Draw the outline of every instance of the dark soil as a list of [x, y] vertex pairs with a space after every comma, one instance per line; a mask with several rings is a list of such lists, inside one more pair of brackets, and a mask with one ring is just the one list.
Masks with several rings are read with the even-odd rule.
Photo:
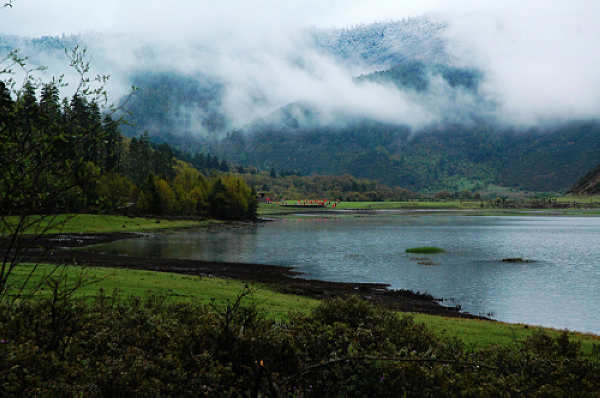
[[453, 317], [488, 319], [459, 311], [459, 307], [448, 307], [441, 305], [439, 300], [426, 293], [413, 292], [408, 290], [390, 290], [388, 284], [368, 283], [352, 283], [332, 282], [300, 278], [301, 274], [288, 267], [257, 264], [216, 262], [210, 261], [153, 258], [107, 255], [79, 250], [69, 250], [68, 248], [85, 246], [98, 243], [105, 243], [121, 239], [130, 238], [145, 235], [137, 233], [116, 233], [87, 235], [66, 234], [49, 236], [39, 240], [22, 242], [28, 247], [22, 261], [67, 264], [73, 264], [178, 273], [182, 274], [228, 278], [262, 283], [280, 292], [305, 296], [319, 299], [352, 295], [359, 295], [365, 299], [395, 310], [432, 314]]
[[[117, 233], [95, 234], [50, 234], [39, 237], [21, 237], [20, 241], [22, 245], [32, 248], [62, 248], [81, 247], [94, 244], [109, 243], [117, 240], [134, 238], [149, 235], [144, 233], [137, 233], [115, 232]], [[0, 247], [2, 247], [2, 242], [0, 242]]]

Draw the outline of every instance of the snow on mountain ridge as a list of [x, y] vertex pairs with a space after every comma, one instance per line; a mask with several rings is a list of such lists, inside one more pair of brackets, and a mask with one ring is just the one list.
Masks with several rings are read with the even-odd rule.
[[314, 31], [313, 35], [316, 45], [325, 52], [330, 54], [348, 65], [359, 65], [365, 69], [360, 73], [367, 73], [372, 71], [389, 69], [397, 64], [407, 60], [417, 60], [429, 63], [449, 64], [451, 58], [446, 51], [446, 43], [442, 35], [447, 26], [443, 23], [433, 21], [425, 17], [404, 19], [400, 21], [375, 23], [355, 26], [348, 28]]

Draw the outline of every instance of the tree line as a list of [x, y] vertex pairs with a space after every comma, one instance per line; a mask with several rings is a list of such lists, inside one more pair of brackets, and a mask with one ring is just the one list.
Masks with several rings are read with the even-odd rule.
[[420, 198], [424, 196], [399, 187], [390, 187], [373, 180], [356, 178], [348, 174], [339, 176], [324, 175], [300, 176], [291, 172], [278, 174], [272, 168], [270, 172], [265, 171], [254, 173], [244, 173], [240, 175], [247, 183], [257, 191], [274, 199], [294, 199], [317, 198], [326, 198], [345, 201], [401, 201]]
[[[60, 99], [60, 84], [54, 81], [38, 86], [28, 80], [20, 90], [12, 92], [5, 82], [0, 81], [0, 194], [0, 214], [7, 215], [38, 214], [68, 212], [125, 210], [140, 214], [202, 216], [226, 219], [251, 219], [256, 217], [256, 195], [241, 178], [219, 172], [207, 177], [192, 165], [177, 159], [172, 148], [167, 144], [153, 145], [146, 134], [130, 139], [124, 139], [119, 130], [120, 122], [109, 113], [103, 113], [97, 101], [78, 93], [69, 98]], [[206, 157], [209, 161], [204, 170], [211, 169], [215, 161], [223, 169], [217, 158]]]

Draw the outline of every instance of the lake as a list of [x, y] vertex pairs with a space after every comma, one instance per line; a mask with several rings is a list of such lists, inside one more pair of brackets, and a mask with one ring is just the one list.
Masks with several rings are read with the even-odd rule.
[[[474, 314], [489, 314], [500, 321], [528, 323], [600, 334], [600, 217], [500, 216], [496, 217], [410, 212], [383, 212], [376, 215], [314, 216], [281, 219], [248, 227], [191, 230], [154, 235], [144, 239], [131, 239], [98, 246], [94, 249], [113, 254], [253, 263], [293, 266], [307, 277], [335, 281], [388, 283], [393, 289], [407, 289], [430, 293], [436, 297], [443, 297], [448, 305], [460, 304], [464, 310]], [[405, 249], [419, 246], [436, 246], [445, 249], [446, 253], [430, 255], [406, 254]], [[530, 263], [504, 263], [502, 259], [516, 257], [534, 261]], [[430, 259], [434, 266], [418, 264], [427, 261], [422, 258]]]

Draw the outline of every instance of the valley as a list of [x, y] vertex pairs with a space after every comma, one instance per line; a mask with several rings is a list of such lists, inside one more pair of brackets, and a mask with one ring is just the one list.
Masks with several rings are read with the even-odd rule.
[[600, 386], [600, 247], [600, 78], [597, 52], [599, 7], [589, 2], [477, 2], [299, 1], [161, 2], [157, 1], [44, 3], [0, 0], [0, 396], [211, 396], [278, 397], [597, 396]]

